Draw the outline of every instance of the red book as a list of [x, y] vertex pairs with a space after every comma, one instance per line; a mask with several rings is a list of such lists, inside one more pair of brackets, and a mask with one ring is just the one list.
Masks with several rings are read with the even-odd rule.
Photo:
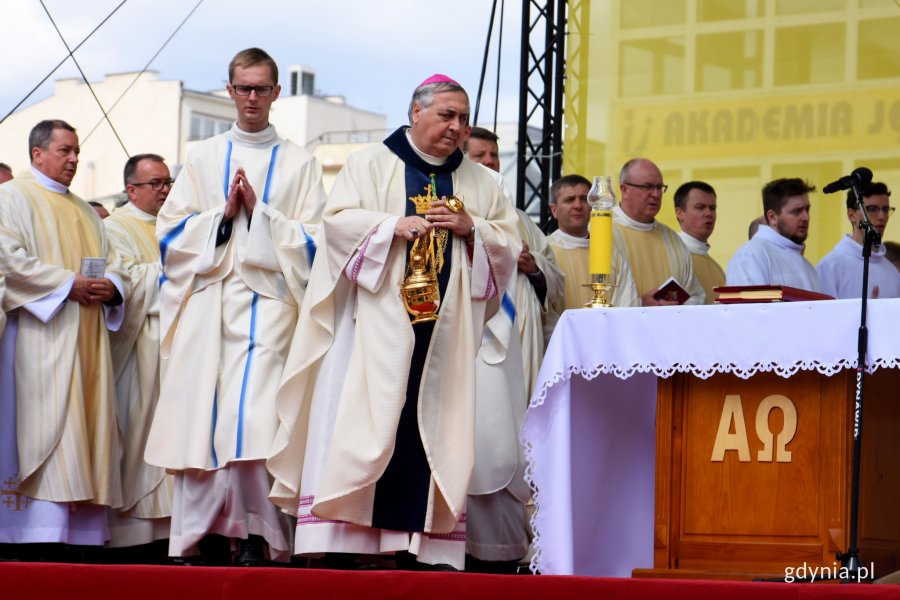
[[723, 304], [761, 302], [779, 302], [825, 300], [835, 299], [832, 296], [825, 294], [788, 286], [776, 285], [750, 285], [746, 286], [721, 286], [713, 289], [717, 294], [716, 303]]
[[674, 301], [678, 304], [682, 304], [690, 298], [690, 294], [684, 289], [674, 277], [671, 277], [659, 287], [653, 295], [653, 298], [660, 301]]

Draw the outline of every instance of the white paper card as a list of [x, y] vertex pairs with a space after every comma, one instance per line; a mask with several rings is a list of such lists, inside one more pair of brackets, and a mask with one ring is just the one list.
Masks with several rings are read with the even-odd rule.
[[101, 257], [83, 257], [81, 265], [81, 274], [90, 278], [103, 278], [105, 274], [106, 264], [106, 259]]

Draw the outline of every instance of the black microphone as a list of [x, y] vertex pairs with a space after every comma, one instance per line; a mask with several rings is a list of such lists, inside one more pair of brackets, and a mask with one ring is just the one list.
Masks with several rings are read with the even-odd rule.
[[823, 188], [823, 192], [828, 194], [848, 189], [855, 185], [862, 186], [870, 183], [873, 177], [872, 171], [865, 167], [859, 167], [853, 171], [850, 175], [842, 177], [838, 180], [827, 185]]

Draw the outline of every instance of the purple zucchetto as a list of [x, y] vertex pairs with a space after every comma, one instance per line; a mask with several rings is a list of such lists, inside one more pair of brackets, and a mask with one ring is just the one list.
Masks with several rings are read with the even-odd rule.
[[440, 83], [450, 83], [462, 87], [458, 82], [451, 78], [443, 74], [438, 73], [431, 76], [426, 79], [421, 83], [417, 87], [417, 89], [424, 86], [429, 84]]

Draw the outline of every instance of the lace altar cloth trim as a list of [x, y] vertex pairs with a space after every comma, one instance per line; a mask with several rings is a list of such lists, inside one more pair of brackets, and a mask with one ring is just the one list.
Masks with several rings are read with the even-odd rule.
[[[552, 419], [552, 407], [544, 405], [552, 389], [578, 375], [589, 381], [605, 373], [625, 380], [636, 374], [648, 373], [665, 378], [677, 373], [690, 373], [704, 380], [718, 373], [731, 373], [745, 379], [762, 372], [773, 372], [786, 378], [802, 370], [814, 370], [830, 377], [843, 369], [856, 369], [860, 306], [860, 299], [810, 302], [571, 310], [563, 313], [548, 347], [530, 404], [529, 413], [541, 408], [545, 419]], [[895, 325], [900, 319], [900, 299], [869, 300], [867, 317], [868, 343], [866, 371], [900, 368], [900, 336], [895, 335]], [[534, 494], [536, 511], [531, 520], [536, 552], [530, 565], [533, 572], [540, 572], [542, 563], [541, 533], [536, 521], [541, 505], [539, 486], [534, 477], [536, 455], [533, 442], [526, 436], [527, 426], [521, 436], [527, 464], [525, 477]]]

